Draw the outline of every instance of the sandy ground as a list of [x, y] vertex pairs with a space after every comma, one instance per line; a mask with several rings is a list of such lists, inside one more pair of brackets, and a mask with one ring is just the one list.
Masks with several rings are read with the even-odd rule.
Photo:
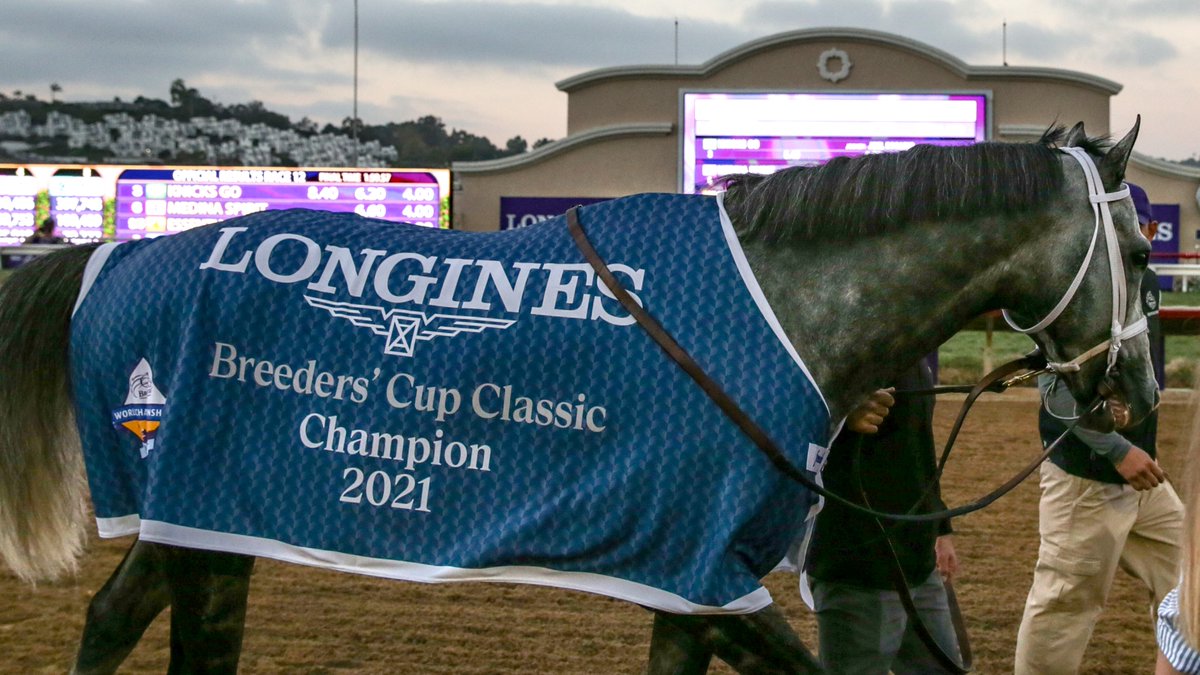
[[[651, 614], [634, 605], [576, 592], [501, 584], [426, 585], [373, 579], [260, 560], [253, 582], [242, 663], [243, 673], [636, 673], [644, 669], [651, 624]], [[976, 655], [976, 673], [1009, 673], [1016, 632], [1036, 557], [1037, 484], [1034, 477], [986, 510], [957, 520], [957, 546], [964, 570], [957, 586]], [[115, 568], [131, 540], [92, 541], [76, 580], [31, 588], [0, 572], [0, 673], [66, 672], [71, 664], [89, 598]], [[1006, 479], [1038, 451], [1035, 402], [1026, 391], [993, 398], [977, 407], [963, 433], [943, 483], [948, 503], [959, 504], [982, 495]], [[1155, 651], [1147, 594], [1138, 584], [1120, 572], [1107, 606], [1093, 634], [1083, 673], [1151, 673]], [[1160, 423], [1160, 455], [1169, 472], [1179, 475], [1188, 415], [1186, 392], [1169, 392]], [[165, 673], [168, 654], [168, 613], [164, 613], [148, 631], [121, 673]], [[815, 646], [814, 620], [797, 596], [795, 576], [777, 573], [765, 580], [775, 599], [810, 646]], [[938, 405], [937, 426], [944, 437], [958, 403], [949, 399]], [[712, 671], [730, 672], [723, 664]]]

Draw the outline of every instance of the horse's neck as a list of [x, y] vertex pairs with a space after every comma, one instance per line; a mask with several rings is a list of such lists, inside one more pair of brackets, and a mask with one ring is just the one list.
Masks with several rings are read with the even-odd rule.
[[826, 397], [835, 420], [841, 419], [867, 392], [891, 384], [896, 377], [961, 329], [970, 319], [996, 306], [998, 286], [1012, 265], [1020, 236], [1006, 236], [995, 221], [984, 224], [932, 225], [907, 228], [903, 231], [856, 241], [814, 242], [786, 248], [743, 241], [748, 261], [780, 322]]

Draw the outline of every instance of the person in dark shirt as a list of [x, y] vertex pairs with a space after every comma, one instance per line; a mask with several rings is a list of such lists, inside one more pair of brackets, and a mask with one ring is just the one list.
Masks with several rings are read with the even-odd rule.
[[[1032, 583], [1016, 641], [1015, 672], [1019, 675], [1051, 675], [1076, 672], [1119, 566], [1144, 583], [1150, 600], [1157, 606], [1176, 583], [1183, 510], [1181, 502], [1156, 460], [1157, 412], [1152, 412], [1143, 422], [1118, 432], [1101, 433], [1077, 428], [1064, 437], [1041, 468], [1039, 515], [1040, 546]], [[1044, 446], [1053, 442], [1068, 428], [1064, 422], [1079, 413], [1065, 386], [1056, 386], [1054, 375], [1039, 378], [1043, 401], [1039, 415], [1039, 430]], [[1147, 268], [1141, 287], [1142, 312], [1148, 316], [1150, 344], [1159, 346], [1159, 351], [1151, 350], [1151, 359], [1161, 363], [1161, 333], [1157, 315], [1159, 292], [1157, 276]], [[1139, 186], [1128, 184], [1143, 235], [1152, 240], [1156, 226], [1146, 193]]]
[[[818, 621], [819, 657], [829, 673], [879, 674], [934, 673], [946, 672], [916, 634], [893, 587], [892, 562], [877, 520], [828, 501], [817, 518], [805, 565]], [[900, 396], [879, 424], [877, 433], [866, 435], [843, 430], [832, 446], [821, 479], [830, 491], [856, 500], [864, 492], [873, 510], [926, 513], [946, 509], [934, 480], [936, 463], [932, 423], [934, 402], [931, 396]], [[943, 581], [959, 571], [949, 521], [899, 524], [883, 521], [922, 620], [947, 655], [957, 660], [959, 652]], [[895, 383], [897, 390], [932, 388], [933, 376], [924, 360], [904, 373]], [[855, 467], [855, 446], [860, 444], [860, 457]]]
[[39, 225], [34, 232], [25, 239], [23, 243], [28, 244], [62, 244], [67, 243], [65, 239], [55, 233], [56, 223], [52, 217], [46, 217]]

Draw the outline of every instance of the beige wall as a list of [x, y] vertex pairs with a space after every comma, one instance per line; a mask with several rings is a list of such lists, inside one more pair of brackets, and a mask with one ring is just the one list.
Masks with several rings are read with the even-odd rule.
[[[1056, 123], [1071, 126], [1082, 120], [1089, 135], [1096, 136], [1110, 133], [1109, 95], [1091, 88], [1069, 82], [1048, 82], [1021, 80], [990, 80], [988, 87], [993, 92], [992, 101], [993, 117], [997, 126], [1004, 125], [1028, 125], [1044, 128]], [[995, 140], [1009, 140], [996, 135]]]
[[[1003, 76], [963, 76], [931, 56], [904, 51], [893, 46], [843, 40], [834, 40], [783, 47], [735, 62], [705, 77], [626, 76], [586, 84], [568, 93], [568, 135], [614, 124], [654, 121], [678, 122], [680, 90], [750, 89], [821, 91], [983, 91], [992, 93], [993, 125], [1030, 124], [1046, 126], [1056, 121], [1071, 124], [1082, 119], [1091, 133], [1107, 133], [1109, 124], [1109, 94], [1092, 86], [1064, 80], [1051, 81]], [[847, 52], [853, 64], [849, 78], [834, 84], [821, 78], [815, 64], [825, 50], [836, 47]]]
[[452, 203], [454, 229], [473, 231], [489, 231], [499, 229], [500, 197], [612, 197], [644, 192], [676, 192], [676, 136], [672, 135], [651, 137], [635, 136], [600, 142], [555, 155], [529, 166], [479, 174], [458, 174]]

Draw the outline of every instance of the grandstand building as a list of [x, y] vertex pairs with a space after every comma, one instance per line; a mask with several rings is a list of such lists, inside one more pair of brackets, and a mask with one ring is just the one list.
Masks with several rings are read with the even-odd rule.
[[[524, 154], [491, 161], [454, 163], [453, 228], [482, 232], [527, 224], [560, 212], [566, 204], [635, 193], [691, 191], [690, 171], [701, 163], [689, 154], [702, 146], [693, 133], [700, 127], [686, 98], [689, 93], [836, 94], [980, 96], [987, 102], [979, 140], [1034, 141], [1050, 126], [1082, 120], [1090, 136], [1128, 131], [1110, 127], [1110, 100], [1123, 86], [1096, 75], [1054, 68], [970, 65], [943, 51], [899, 35], [859, 29], [827, 28], [786, 32], [742, 44], [699, 65], [653, 65], [604, 68], [569, 77], [555, 84], [568, 97], [567, 137]], [[1157, 251], [1198, 252], [1200, 170], [1134, 153], [1127, 177], [1146, 188], [1164, 225], [1155, 244]]]

